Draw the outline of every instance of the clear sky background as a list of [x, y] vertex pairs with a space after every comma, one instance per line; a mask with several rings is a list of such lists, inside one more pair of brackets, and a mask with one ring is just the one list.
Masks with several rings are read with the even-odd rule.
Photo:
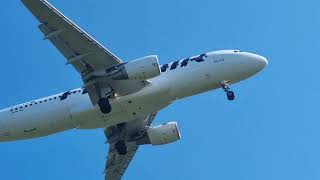
[[[320, 31], [320, 2], [316, 0], [270, 0], [266, 1], [248, 0], [143, 0], [135, 1], [101, 0], [80, 1], [76, 0], [53, 0], [49, 1], [118, 56], [126, 61], [152, 54], [158, 54], [162, 64], [213, 50], [236, 49], [257, 53], [268, 58], [269, 66], [263, 72], [248, 80], [232, 86], [237, 96], [237, 101], [228, 102], [222, 90], [213, 91], [177, 102], [159, 113], [154, 124], [175, 120], [179, 122], [182, 138], [178, 143], [156, 147], [148, 146], [142, 147], [134, 158], [123, 179], [157, 180], [168, 179], [271, 180], [320, 180], [320, 134], [319, 103]], [[49, 42], [41, 40], [43, 36], [37, 28], [38, 22], [18, 0], [3, 1], [0, 8], [1, 26], [0, 30], [1, 44], [1, 66], [0, 77], [2, 86], [0, 97], [1, 108], [82, 86], [82, 82], [76, 71], [70, 66], [64, 66], [65, 60]], [[73, 130], [59, 134], [38, 139], [0, 144], [0, 179], [21, 180], [46, 180], [68, 179], [87, 180], [103, 179], [103, 172], [108, 146], [104, 144], [105, 138], [102, 130], [92, 130], [88, 131]]]

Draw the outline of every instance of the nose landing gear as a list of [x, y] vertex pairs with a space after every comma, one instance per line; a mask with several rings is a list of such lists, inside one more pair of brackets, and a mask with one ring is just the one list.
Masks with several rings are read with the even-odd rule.
[[228, 100], [233, 101], [235, 99], [235, 95], [233, 91], [229, 91], [228, 90], [227, 95]]
[[226, 93], [227, 97], [229, 101], [233, 101], [235, 99], [235, 95], [233, 91], [232, 92], [228, 84], [230, 82], [226, 81], [222, 81], [221, 83], [221, 87]]

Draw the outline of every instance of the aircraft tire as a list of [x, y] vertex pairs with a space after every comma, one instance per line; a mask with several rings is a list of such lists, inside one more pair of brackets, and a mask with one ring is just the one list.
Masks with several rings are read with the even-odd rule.
[[108, 98], [101, 98], [100, 100], [99, 98], [98, 104], [100, 108], [100, 110], [103, 114], [107, 114], [111, 112], [112, 109], [110, 104]]
[[118, 154], [121, 155], [126, 155], [127, 153], [127, 148], [125, 142], [123, 140], [119, 140], [121, 141], [116, 142], [115, 147], [117, 151]]
[[227, 97], [229, 101], [233, 101], [235, 99], [235, 95], [233, 91], [228, 91], [227, 93]]

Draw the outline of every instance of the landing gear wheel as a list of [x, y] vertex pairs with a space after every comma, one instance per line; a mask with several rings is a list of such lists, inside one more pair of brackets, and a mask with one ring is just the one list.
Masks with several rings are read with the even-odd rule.
[[231, 90], [228, 83], [230, 82], [226, 81], [221, 81], [221, 87], [226, 93], [227, 97], [229, 101], [233, 101], [235, 99], [235, 95], [233, 91], [231, 91]]
[[121, 141], [116, 142], [115, 147], [117, 151], [118, 154], [121, 155], [126, 155], [127, 153], [127, 148], [125, 142], [123, 140], [119, 140]]
[[99, 98], [98, 104], [100, 108], [100, 110], [103, 114], [107, 114], [111, 112], [112, 109], [110, 104], [108, 98], [101, 98], [100, 100]]
[[235, 95], [233, 91], [227, 91], [227, 97], [229, 101], [233, 101], [235, 99]]

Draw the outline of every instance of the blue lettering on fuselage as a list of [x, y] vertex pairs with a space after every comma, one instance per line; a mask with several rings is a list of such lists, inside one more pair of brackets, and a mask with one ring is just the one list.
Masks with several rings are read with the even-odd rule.
[[187, 66], [190, 59], [189, 58], [184, 60], [181, 62], [181, 67]]
[[205, 60], [202, 58], [206, 56], [206, 54], [201, 54], [200, 56], [193, 58], [190, 59], [191, 61], [202, 62]]
[[[206, 61], [204, 59], [204, 57], [208, 57], [207, 56], [206, 54], [202, 54], [198, 56], [193, 58], [190, 58], [182, 60], [181, 65], [181, 67], [184, 67], [188, 65], [189, 61], [202, 62]], [[172, 63], [170, 67], [170, 70], [173, 70], [177, 68], [179, 64], [180, 61], [176, 61]], [[162, 65], [161, 68], [160, 66], [161, 72], [166, 72], [169, 67], [169, 64], [164, 64], [166, 65]]]
[[166, 71], [169, 66], [168, 64], [164, 64], [166, 65], [162, 65], [161, 68], [161, 72], [166, 72]]
[[174, 61], [176, 62], [172, 63], [170, 70], [176, 69], [179, 63], [179, 61]]
[[51, 102], [57, 100], [63, 101], [67, 99], [70, 95], [74, 95], [80, 93], [82, 93], [82, 95], [87, 94], [88, 94], [87, 90], [84, 88], [80, 89], [78, 89], [70, 91], [68, 91], [62, 94], [52, 97], [53, 96], [46, 98], [48, 99], [42, 99], [18, 105], [14, 107], [11, 107], [10, 112], [13, 113], [17, 113], [23, 111], [28, 108], [29, 108], [42, 104], [49, 102]]
[[70, 91], [66, 91], [68, 92], [63, 93], [60, 99], [61, 101], [67, 99], [68, 95], [69, 95]]

